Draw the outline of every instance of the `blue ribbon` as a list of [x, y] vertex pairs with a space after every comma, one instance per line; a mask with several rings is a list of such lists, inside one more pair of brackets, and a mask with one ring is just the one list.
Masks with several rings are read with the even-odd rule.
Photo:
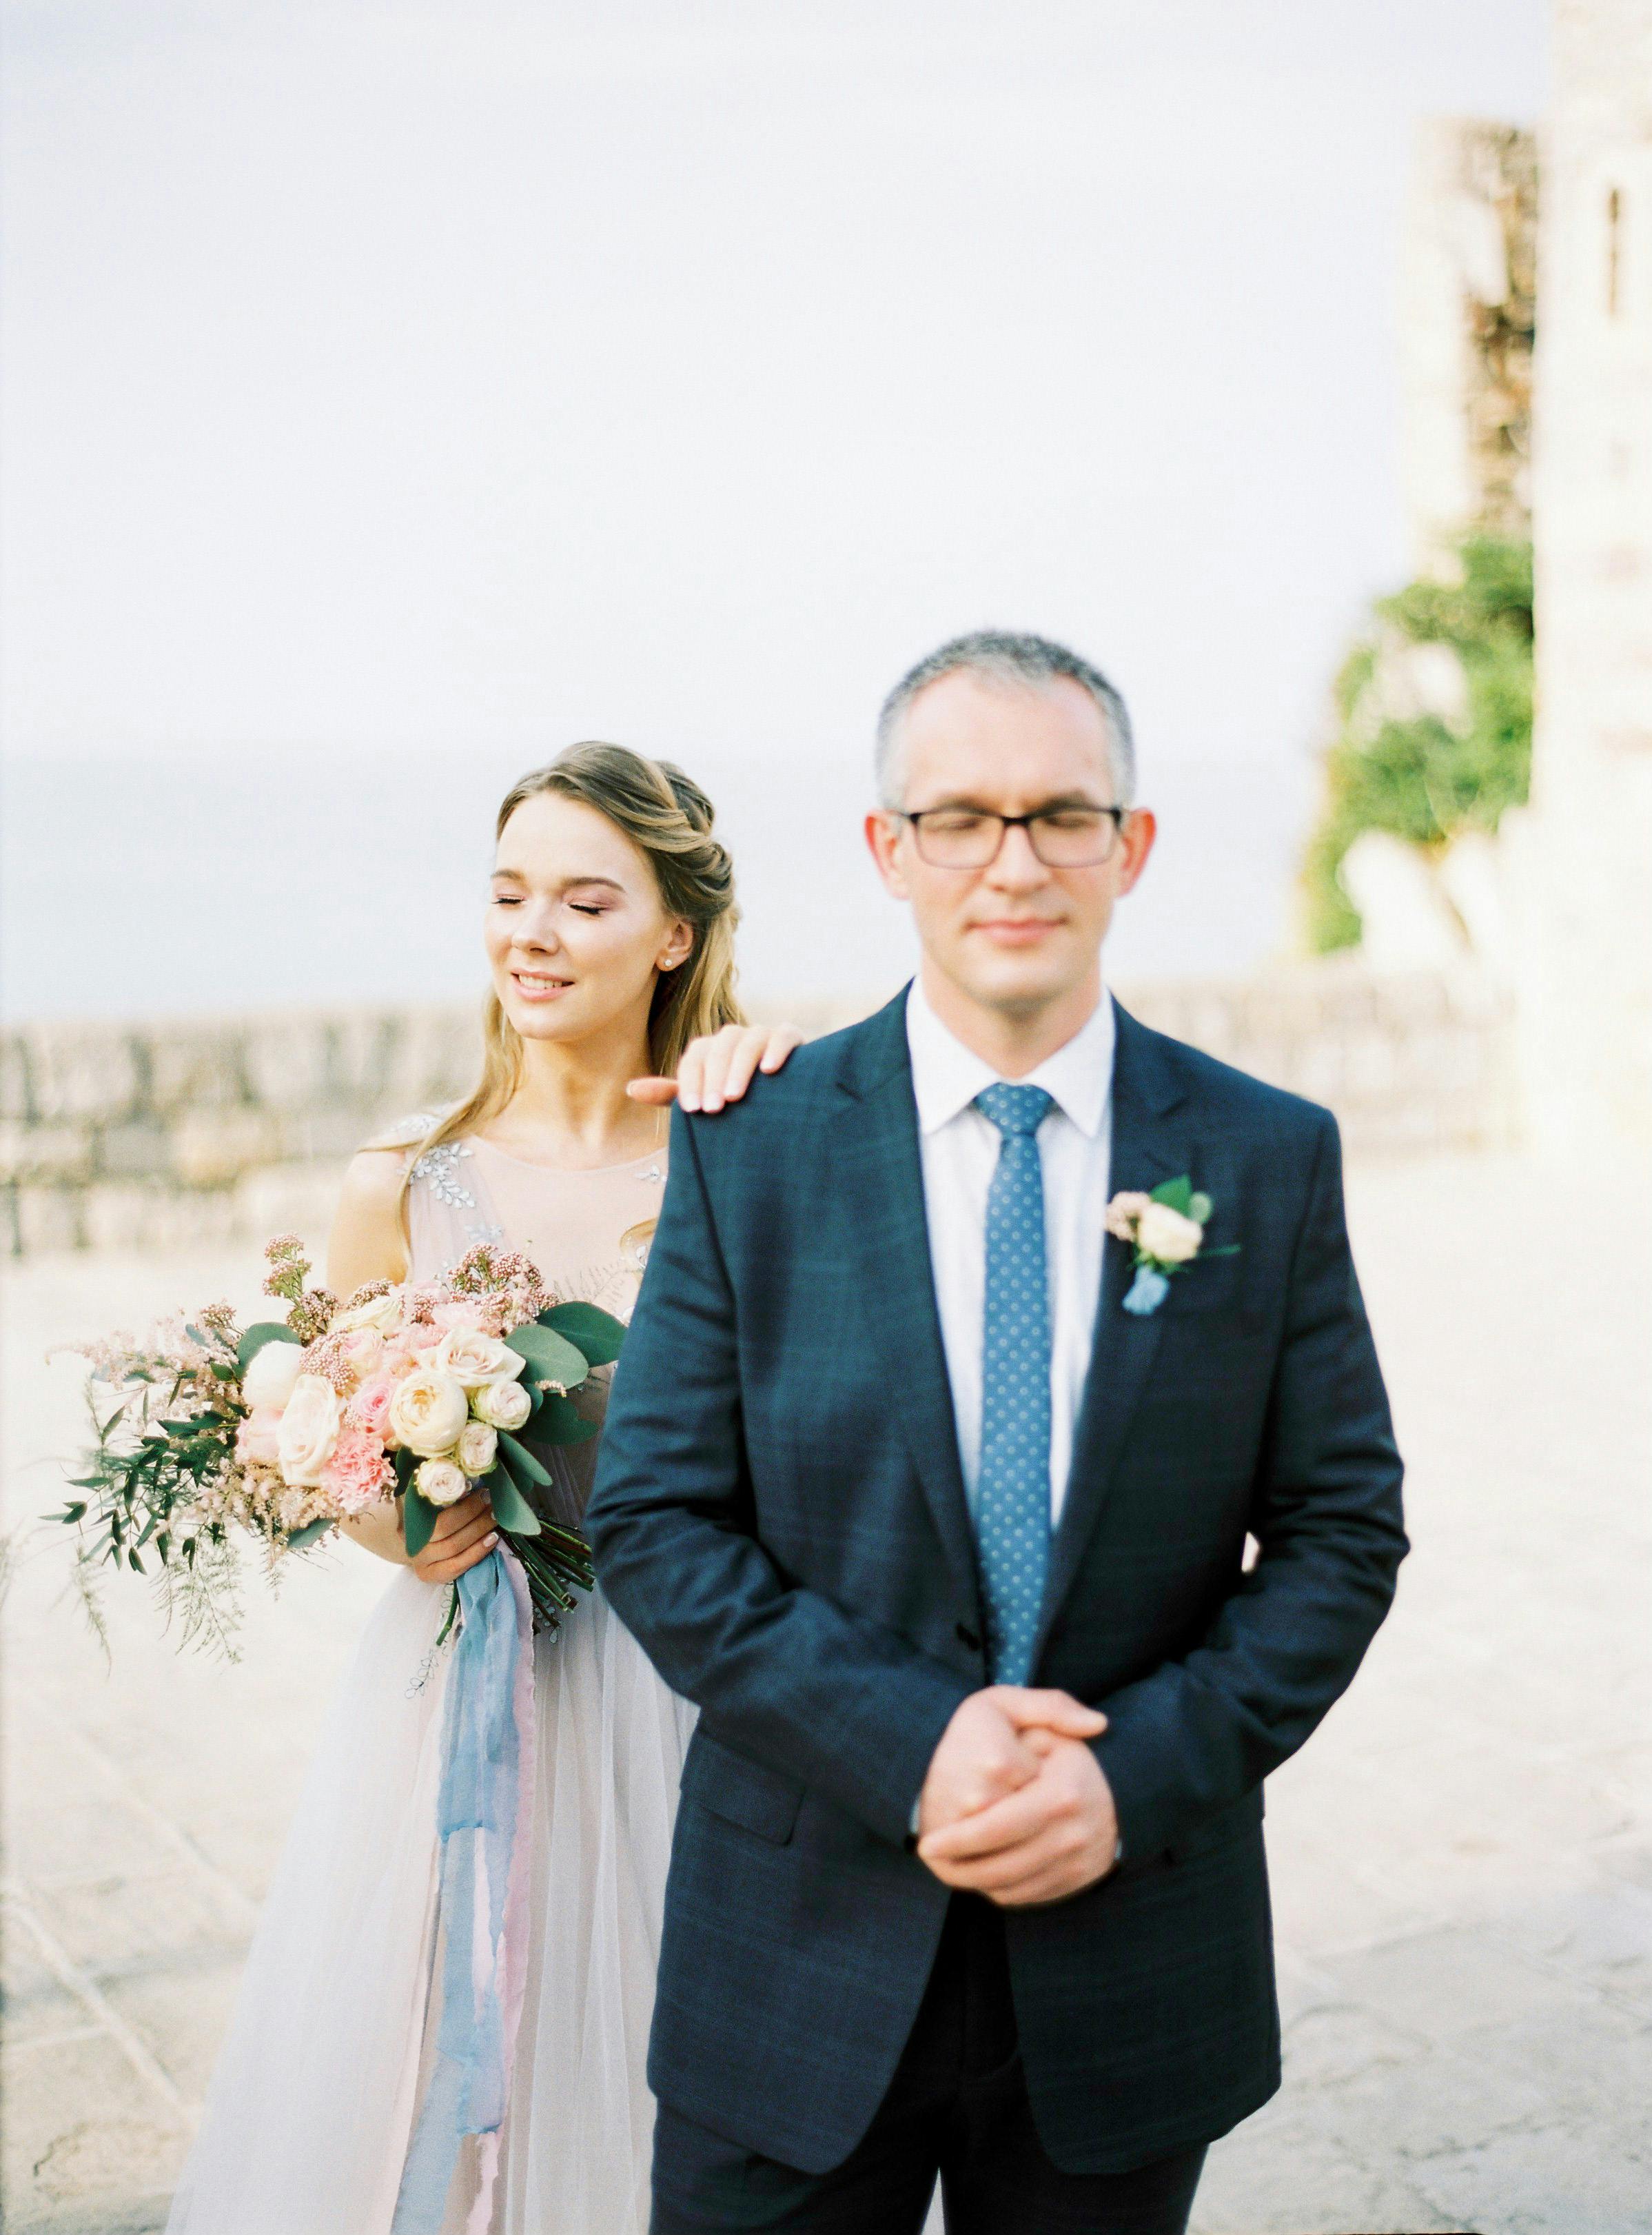
[[[439, 2235], [463, 2137], [497, 2130], [506, 2109], [506, 2048], [500, 1994], [503, 1917], [517, 1825], [520, 1747], [513, 1698], [519, 1640], [516, 1599], [499, 1552], [466, 1570], [457, 1580], [461, 1626], [446, 1697], [438, 1822], [440, 1844], [439, 1912], [446, 1932], [435, 2061], [404, 2166], [391, 2235]], [[492, 1958], [486, 1980], [476, 1978], [477, 1942], [484, 1937]], [[485, 1937], [476, 1930], [485, 1900]]]

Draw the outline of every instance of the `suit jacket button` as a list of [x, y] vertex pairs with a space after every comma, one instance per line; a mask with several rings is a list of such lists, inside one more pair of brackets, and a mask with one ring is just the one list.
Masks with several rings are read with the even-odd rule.
[[980, 1651], [982, 1642], [980, 1636], [966, 1624], [960, 1622], [956, 1627], [956, 1635], [959, 1642], [972, 1651]]

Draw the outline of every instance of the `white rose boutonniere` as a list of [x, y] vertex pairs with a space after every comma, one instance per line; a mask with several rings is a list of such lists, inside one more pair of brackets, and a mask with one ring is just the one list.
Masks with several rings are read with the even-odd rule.
[[1134, 1249], [1135, 1279], [1123, 1300], [1125, 1310], [1144, 1318], [1157, 1310], [1169, 1294], [1170, 1279], [1204, 1256], [1213, 1257], [1237, 1254], [1237, 1244], [1210, 1251], [1204, 1249], [1205, 1232], [1215, 1208], [1211, 1196], [1195, 1190], [1185, 1174], [1146, 1193], [1126, 1190], [1117, 1193], [1107, 1209], [1106, 1222], [1108, 1232]]

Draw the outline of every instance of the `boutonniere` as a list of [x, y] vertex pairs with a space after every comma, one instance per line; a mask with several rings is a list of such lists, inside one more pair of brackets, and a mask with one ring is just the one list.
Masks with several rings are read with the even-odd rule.
[[1168, 1294], [1170, 1280], [1203, 1255], [1212, 1257], [1237, 1254], [1238, 1244], [1205, 1252], [1203, 1237], [1215, 1206], [1210, 1195], [1194, 1190], [1186, 1175], [1162, 1183], [1150, 1193], [1126, 1190], [1116, 1193], [1106, 1209], [1107, 1232], [1133, 1247], [1135, 1279], [1123, 1300], [1124, 1308], [1138, 1317], [1156, 1312]]

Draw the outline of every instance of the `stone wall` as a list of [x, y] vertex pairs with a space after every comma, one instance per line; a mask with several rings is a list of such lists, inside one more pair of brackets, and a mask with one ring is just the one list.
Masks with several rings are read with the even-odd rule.
[[[473, 1011], [446, 1008], [283, 1015], [160, 1024], [61, 1024], [17, 1027], [0, 1041], [0, 1249], [16, 1256], [65, 1249], [139, 1248], [225, 1237], [256, 1239], [290, 1227], [317, 1239], [325, 1229], [343, 1158], [377, 1127], [458, 1095], [473, 1075], [478, 1039]], [[1470, 976], [1378, 977], [1333, 962], [1238, 982], [1159, 984], [1124, 989], [1124, 1000], [1146, 1021], [1338, 1111], [1354, 1154], [1382, 1154], [1502, 1142], [1512, 1126], [1508, 998]], [[851, 1021], [851, 1014], [821, 1010], [797, 1018], [812, 1032]]]

